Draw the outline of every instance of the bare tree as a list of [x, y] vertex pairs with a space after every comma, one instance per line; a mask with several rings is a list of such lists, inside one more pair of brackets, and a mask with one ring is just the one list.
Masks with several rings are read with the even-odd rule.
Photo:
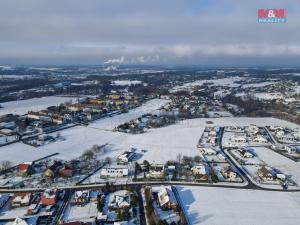
[[82, 155], [82, 156], [85, 160], [89, 160], [93, 159], [94, 155], [94, 152], [91, 150], [86, 150]]
[[182, 154], [178, 154], [177, 157], [176, 157], [178, 162], [181, 163], [182, 158]]
[[12, 167], [12, 162], [11, 162], [7, 160], [3, 160], [5, 161], [1, 161], [0, 166], [0, 170], [4, 170], [3, 171], [8, 169]]
[[106, 165], [107, 164], [111, 164], [112, 162], [111, 158], [110, 157], [106, 157], [105, 160]]

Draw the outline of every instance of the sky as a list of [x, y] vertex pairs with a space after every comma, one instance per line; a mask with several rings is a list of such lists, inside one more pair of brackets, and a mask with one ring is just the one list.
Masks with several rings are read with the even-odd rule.
[[[0, 0], [0, 65], [10, 64], [65, 65], [147, 64], [164, 65], [217, 65], [240, 66], [298, 66], [300, 61], [300, 0], [294, 0]], [[266, 24], [258, 23], [257, 10], [262, 9], [286, 9], [288, 22], [279, 24]]]

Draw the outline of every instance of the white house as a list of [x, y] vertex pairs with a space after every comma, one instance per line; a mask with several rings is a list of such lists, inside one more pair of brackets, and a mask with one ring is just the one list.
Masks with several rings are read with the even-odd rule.
[[146, 175], [147, 177], [154, 178], [160, 178], [164, 177], [165, 173], [165, 168], [163, 164], [151, 164], [150, 167], [149, 171]]
[[201, 148], [199, 149], [202, 154], [205, 155], [215, 155], [218, 153], [212, 148]]
[[208, 174], [208, 170], [206, 166], [202, 164], [197, 164], [199, 165], [194, 165], [191, 169], [191, 170], [194, 175], [206, 175]]
[[104, 177], [109, 177], [113, 178], [118, 177], [124, 177], [128, 176], [129, 171], [127, 166], [123, 165], [111, 165], [107, 167], [101, 169], [100, 175]]
[[251, 124], [251, 125], [246, 127], [245, 130], [247, 133], [254, 135], [259, 133], [259, 127], [258, 127], [255, 125]]
[[254, 136], [252, 140], [254, 141], [252, 142], [261, 143], [267, 143], [266, 137], [265, 139], [262, 135], [257, 135], [255, 136]]
[[173, 192], [170, 188], [167, 187], [162, 189], [158, 192], [157, 198], [158, 196], [158, 201], [161, 208], [165, 208], [170, 209], [176, 207], [177, 207], [177, 201]]
[[245, 136], [239, 135], [235, 135], [229, 138], [231, 139], [228, 139], [232, 142], [237, 143], [246, 143], [247, 140]]
[[248, 151], [244, 148], [240, 149], [237, 150], [240, 155], [245, 158], [252, 158], [255, 156], [250, 152]]
[[117, 160], [122, 163], [127, 163], [133, 159], [135, 155], [135, 153], [132, 149], [131, 151], [126, 151], [117, 157]]

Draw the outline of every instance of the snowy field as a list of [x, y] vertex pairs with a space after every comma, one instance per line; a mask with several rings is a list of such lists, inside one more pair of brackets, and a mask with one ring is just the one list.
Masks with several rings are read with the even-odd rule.
[[[61, 136], [65, 138], [65, 141], [51, 143], [47, 145], [36, 148], [22, 143], [21, 142], [1, 147], [0, 150], [0, 159], [12, 161], [15, 164], [26, 161], [30, 161], [55, 153], [59, 153], [56, 157], [65, 160], [69, 160], [78, 157], [86, 150], [96, 144], [101, 145], [109, 143], [110, 151], [103, 155], [103, 157], [114, 157], [133, 147], [147, 150], [144, 155], [140, 160], [147, 160], [153, 162], [164, 162], [168, 160], [174, 160], [178, 154], [190, 156], [200, 155], [196, 146], [206, 126], [208, 126], [207, 121], [213, 121], [212, 126], [245, 126], [251, 124], [256, 124], [260, 126], [264, 126], [268, 125], [279, 126], [296, 127], [297, 125], [281, 120], [272, 118], [241, 118], [226, 118], [196, 119], [181, 121], [180, 123], [166, 127], [157, 129], [153, 129], [146, 133], [134, 135], [118, 132], [114, 132], [91, 127], [79, 126], [60, 131]], [[105, 124], [115, 123], [115, 117], [126, 115], [124, 114], [104, 119]], [[102, 119], [95, 123], [101, 124]], [[288, 159], [279, 155], [283, 159]], [[291, 160], [288, 161], [293, 164]]]
[[112, 130], [117, 126], [126, 122], [128, 122], [133, 119], [135, 119], [143, 115], [144, 114], [156, 112], [156, 110], [157, 110], [169, 102], [169, 100], [159, 99], [155, 99], [148, 101], [141, 106], [129, 111], [128, 113], [125, 113], [111, 117], [109, 117], [93, 122], [89, 125], [89, 127], [107, 130]]
[[3, 115], [13, 113], [11, 114], [16, 114], [21, 115], [25, 114], [29, 111], [38, 111], [44, 109], [45, 109], [50, 106], [58, 105], [62, 103], [70, 101], [71, 100], [75, 102], [76, 98], [67, 97], [49, 96], [50, 97], [34, 98], [25, 100], [13, 101], [1, 103], [0, 104], [3, 108], [0, 108], [0, 116]]
[[258, 156], [267, 164], [277, 169], [278, 169], [285, 174], [292, 177], [290, 178], [295, 181], [299, 186], [300, 184], [300, 163], [287, 158], [267, 148], [263, 147], [255, 147], [255, 151]]
[[129, 86], [137, 84], [140, 84], [141, 82], [142, 81], [134, 80], [116, 80], [112, 82], [113, 85], [120, 86]]
[[241, 85], [239, 84], [234, 82], [243, 80], [245, 78], [235, 77], [231, 77], [229, 78], [225, 78], [210, 80], [200, 80], [193, 82], [186, 83], [180, 86], [176, 86], [171, 89], [171, 92], [175, 92], [181, 90], [188, 89], [197, 86], [201, 86], [206, 83], [212, 83], [212, 84], [208, 86], [220, 86], [233, 87], [237, 87]]
[[274, 192], [240, 189], [232, 189], [208, 187], [177, 187], [180, 197], [186, 211], [187, 211], [189, 220], [191, 224], [212, 225], [228, 225], [232, 224], [245, 225], [252, 225], [256, 224], [263, 225], [295, 225], [300, 223], [300, 193], [294, 193]]
[[255, 88], [268, 86], [272, 84], [274, 84], [277, 82], [271, 81], [269, 82], [264, 82], [254, 83], [246, 84], [242, 85], [242, 88]]
[[261, 93], [255, 93], [254, 96], [259, 99], [262, 100], [269, 100], [278, 99], [282, 99], [285, 97], [280, 93], [271, 93], [263, 92]]

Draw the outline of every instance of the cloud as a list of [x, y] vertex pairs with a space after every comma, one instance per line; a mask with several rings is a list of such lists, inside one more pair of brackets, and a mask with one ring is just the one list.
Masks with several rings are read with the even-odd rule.
[[[299, 21], [300, 9], [300, 1], [290, 0], [254, 0], [250, 1], [230, 0], [164, 0], [128, 0], [124, 1], [116, 0], [89, 0], [85, 1], [77, 0], [28, 0], [24, 1], [12, 0], [0, 0], [0, 59], [1, 63], [32, 64], [93, 64], [98, 63], [108, 65], [113, 64], [192, 64], [222, 64], [226, 63], [235, 65], [244, 64], [247, 60], [253, 64], [261, 64], [273, 61], [275, 65], [297, 63], [299, 55], [300, 25]], [[257, 19], [257, 12], [258, 8], [283, 8], [287, 10], [288, 22], [284, 24], [258, 24]]]

